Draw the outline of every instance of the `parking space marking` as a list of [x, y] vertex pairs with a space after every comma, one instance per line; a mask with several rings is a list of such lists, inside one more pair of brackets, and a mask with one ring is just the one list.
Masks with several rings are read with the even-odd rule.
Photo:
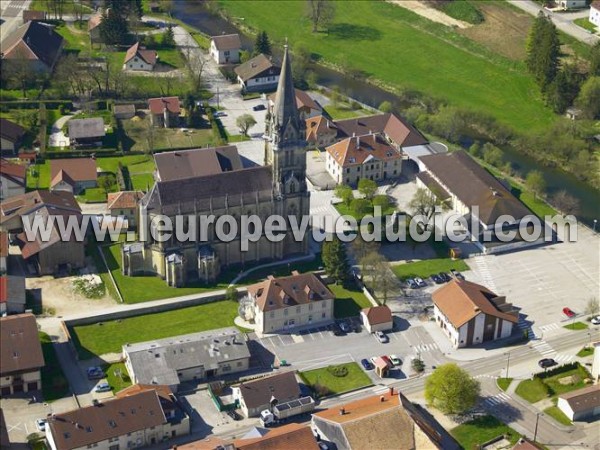
[[294, 343], [301, 343], [305, 340], [302, 335], [296, 334], [292, 335], [291, 334], [292, 340], [293, 338]]

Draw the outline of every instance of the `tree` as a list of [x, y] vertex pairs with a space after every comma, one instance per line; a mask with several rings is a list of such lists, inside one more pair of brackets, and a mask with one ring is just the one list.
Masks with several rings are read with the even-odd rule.
[[420, 373], [424, 371], [425, 367], [425, 365], [421, 358], [413, 358], [411, 364], [412, 369], [416, 372]]
[[592, 119], [600, 118], [600, 76], [591, 76], [583, 84], [575, 103], [582, 111], [585, 117]]
[[165, 48], [174, 48], [176, 45], [173, 28], [171, 24], [169, 24], [162, 37], [162, 46]]
[[380, 104], [378, 109], [382, 112], [384, 113], [388, 113], [392, 112], [392, 106], [391, 102], [387, 101], [385, 101]]
[[567, 64], [561, 69], [552, 83], [548, 87], [546, 91], [546, 103], [553, 108], [555, 112], [561, 114], [565, 112], [568, 107], [572, 105], [580, 90], [580, 86], [583, 80], [583, 76], [579, 72], [574, 64]]
[[[190, 79], [192, 87], [192, 92], [200, 92], [202, 89], [202, 77], [206, 61], [197, 49], [190, 46], [187, 46], [184, 51], [185, 61], [188, 76]], [[162, 77], [166, 79], [170, 77]]]
[[480, 391], [480, 383], [474, 379], [463, 369], [453, 363], [449, 363], [440, 366], [426, 379], [425, 388], [425, 397], [428, 403], [446, 414], [460, 414], [466, 412], [476, 404]]
[[479, 157], [481, 156], [482, 148], [481, 143], [480, 145], [479, 141], [475, 141], [469, 148], [468, 150], [470, 154], [474, 157]]
[[272, 53], [271, 44], [268, 35], [266, 31], [260, 31], [257, 36], [254, 47], [254, 55], [262, 54], [267, 55], [271, 55]]
[[388, 196], [386, 195], [378, 195], [373, 198], [372, 203], [373, 207], [379, 206], [381, 208], [381, 212], [384, 213], [390, 206], [390, 200]]
[[338, 184], [334, 191], [334, 195], [342, 200], [345, 205], [349, 206], [354, 198], [353, 191], [351, 187], [343, 184]]
[[235, 287], [231, 286], [230, 286], [226, 289], [225, 294], [225, 299], [230, 301], [234, 301], [237, 302], [238, 298], [238, 291]]
[[440, 203], [436, 197], [428, 190], [424, 188], [418, 188], [408, 205], [411, 211], [413, 211], [415, 215], [422, 215], [425, 219], [424, 225], [426, 230], [429, 226], [429, 222], [435, 211], [436, 206], [440, 206]]
[[531, 170], [528, 174], [526, 178], [526, 185], [534, 194], [536, 198], [544, 193], [546, 189], [546, 183], [542, 173], [536, 170]]
[[557, 30], [552, 20], [541, 11], [540, 11], [533, 24], [529, 32], [526, 45], [526, 64], [529, 71], [532, 74], [543, 91], [554, 79], [558, 71], [560, 53], [560, 43]]
[[128, 40], [129, 34], [128, 24], [126, 16], [122, 16], [119, 12], [109, 8], [107, 12], [103, 13], [99, 28], [100, 35], [103, 42], [108, 45], [119, 45], [126, 44]]
[[369, 201], [363, 198], [356, 198], [351, 201], [350, 207], [356, 217], [361, 217], [368, 213], [371, 209], [371, 205]]
[[360, 261], [363, 274], [363, 280], [368, 277], [369, 278], [372, 290], [376, 292], [376, 294], [380, 294], [381, 302], [384, 306], [386, 304], [391, 292], [399, 287], [398, 279], [390, 269], [389, 263], [385, 257], [379, 253], [374, 251], [371, 251], [364, 256]]
[[598, 42], [591, 48], [590, 61], [590, 67], [589, 76], [600, 76], [600, 42]]
[[589, 315], [597, 315], [600, 311], [600, 303], [597, 297], [593, 297], [588, 300], [588, 301], [586, 305], [585, 313]]
[[501, 149], [488, 142], [482, 146], [483, 158], [485, 162], [496, 167], [500, 167], [503, 162], [503, 153]]
[[562, 213], [566, 215], [574, 215], [579, 213], [580, 209], [580, 204], [579, 200], [566, 192], [566, 190], [560, 190], [553, 196], [552, 201], [553, 205]]
[[32, 68], [32, 64], [25, 50], [20, 48], [15, 51], [15, 57], [12, 59], [2, 61], [2, 68], [1, 75], [3, 79], [9, 82], [11, 86], [21, 89], [23, 98], [27, 98], [27, 91], [34, 83], [37, 79], [36, 73]]
[[358, 183], [358, 189], [359, 193], [363, 195], [365, 199], [371, 201], [375, 195], [377, 189], [377, 185], [375, 181], [365, 178], [361, 178]]
[[355, 259], [361, 266], [361, 272], [364, 272], [365, 267], [362, 263], [367, 263], [370, 261], [364, 259], [365, 256], [370, 253], [377, 253], [380, 247], [379, 243], [375, 241], [365, 241], [360, 233], [352, 242], [351, 245], [351, 249]]
[[245, 136], [247, 136], [248, 132], [248, 130], [252, 127], [257, 123], [253, 116], [250, 114], [243, 114], [236, 119], [236, 123], [241, 133]]
[[114, 176], [110, 175], [103, 175], [98, 178], [98, 186], [103, 190], [105, 194], [108, 194], [113, 188], [115, 184], [115, 180]]
[[341, 283], [343, 284], [347, 279], [349, 269], [347, 260], [346, 249], [344, 245], [337, 236], [334, 236], [333, 241], [324, 241], [322, 248], [322, 257], [325, 269], [328, 275], [334, 280], [336, 284]]
[[312, 32], [314, 33], [318, 31], [319, 27], [326, 28], [330, 25], [334, 18], [335, 14], [335, 2], [327, 0], [306, 0], [307, 17], [311, 20], [312, 26]]

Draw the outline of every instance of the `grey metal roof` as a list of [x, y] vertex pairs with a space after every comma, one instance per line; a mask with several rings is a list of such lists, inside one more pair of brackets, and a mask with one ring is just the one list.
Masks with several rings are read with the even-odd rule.
[[280, 127], [284, 127], [288, 122], [292, 122], [298, 131], [301, 127], [298, 110], [297, 109], [295, 92], [292, 75], [291, 64], [287, 44], [284, 50], [282, 66], [273, 109], [274, 121]]
[[102, 118], [90, 118], [86, 119], [72, 119], [68, 121], [69, 138], [71, 139], [95, 137], [101, 137], [105, 136], [104, 122]]
[[178, 371], [202, 366], [205, 370], [218, 367], [219, 363], [238, 360], [251, 357], [244, 335], [234, 327], [220, 329], [178, 336], [135, 344], [127, 344], [123, 346], [123, 351], [129, 359], [138, 383], [174, 385], [179, 384]]

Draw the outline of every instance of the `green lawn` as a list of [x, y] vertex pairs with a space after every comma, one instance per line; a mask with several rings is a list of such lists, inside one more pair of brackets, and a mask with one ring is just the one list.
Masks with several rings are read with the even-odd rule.
[[498, 377], [497, 382], [498, 387], [504, 391], [506, 391], [512, 382], [513, 380], [513, 378], [499, 378]]
[[[103, 369], [106, 375], [107, 381], [111, 387], [114, 392], [118, 392], [123, 389], [127, 387], [131, 386], [132, 383], [124, 363], [114, 363], [112, 364], [103, 366]], [[118, 375], [120, 370], [120, 376]]]
[[529, 379], [521, 381], [517, 387], [515, 392], [524, 399], [531, 403], [535, 403], [548, 397], [549, 393], [546, 385], [538, 378]]
[[582, 322], [573, 322], [575, 323], [568, 324], [562, 327], [566, 329], [575, 331], [587, 329], [588, 327], [588, 325], [586, 323]]
[[[320, 390], [320, 396], [329, 395], [337, 395], [360, 388], [372, 385], [372, 381], [356, 362], [343, 364], [316, 369], [299, 373], [300, 376], [308, 386], [314, 388], [316, 384], [322, 386], [326, 389], [326, 393]], [[330, 369], [333, 367], [344, 367], [347, 371], [346, 376], [335, 376]]]
[[589, 21], [589, 19], [584, 17], [584, 18], [575, 19], [574, 22], [577, 25], [583, 28], [592, 33], [596, 32], [597, 28], [594, 24]]
[[258, 30], [269, 29], [269, 37], [279, 45], [286, 36], [294, 47], [303, 46], [325, 62], [362, 71], [382, 84], [405, 90], [416, 90], [447, 101], [451, 104], [494, 116], [501, 122], [525, 133], [541, 132], [557, 118], [544, 103], [538, 87], [521, 62], [515, 62], [503, 57], [446, 27], [422, 18], [410, 11], [386, 2], [339, 2], [334, 22], [327, 33], [311, 33], [309, 20], [304, 16], [304, 3], [292, 1], [265, 2], [220, 0], [220, 3], [231, 17], [244, 17], [243, 25]]
[[454, 260], [450, 258], [435, 258], [437, 259], [432, 259], [403, 264], [393, 265], [391, 268], [395, 275], [400, 279], [405, 279], [409, 278], [420, 277], [424, 279], [440, 272], [448, 272], [452, 269], [456, 270], [460, 272], [469, 270], [468, 266], [462, 259]]
[[[77, 196], [77, 200], [81, 202], [88, 203], [102, 203], [107, 201], [107, 195], [103, 188], [87, 188], [83, 193]], [[116, 192], [116, 186], [115, 189]]]
[[559, 423], [567, 426], [572, 425], [572, 423], [570, 419], [556, 406], [552, 406], [547, 408], [543, 410], [543, 412], [554, 419], [555, 420]]
[[[154, 141], [153, 146], [155, 151], [183, 148], [197, 148], [211, 146], [215, 143], [211, 129], [190, 129], [187, 133], [178, 128], [160, 128], [156, 127], [151, 129]], [[123, 129], [126, 136], [124, 145], [124, 149], [130, 151], [148, 151], [149, 147], [151, 143], [148, 138], [149, 130], [149, 118], [144, 119], [136, 118], [122, 121]]]
[[337, 105], [339, 106], [328, 105], [325, 109], [328, 114], [332, 117], [332, 119], [338, 120], [351, 118], [363, 116], [367, 115], [371, 115], [370, 111], [365, 110], [361, 108], [359, 109], [353, 109], [349, 106], [344, 104]]
[[132, 277], [123, 275], [120, 267], [121, 259], [121, 244], [117, 243], [106, 247], [101, 248], [106, 259], [110, 270], [114, 278], [125, 303], [137, 303], [166, 298], [188, 295], [220, 289], [225, 289], [228, 285], [228, 281], [224, 281], [210, 286], [199, 284], [188, 287], [178, 288], [168, 286], [164, 280], [157, 276], [136, 276]]
[[453, 428], [450, 432], [459, 443], [465, 450], [471, 450], [478, 449], [480, 445], [494, 438], [502, 435], [506, 435], [513, 446], [521, 436], [515, 431], [494, 417], [489, 415], [480, 417]]
[[73, 327], [70, 331], [75, 345], [81, 359], [88, 359], [97, 355], [116, 352], [121, 352], [123, 344], [140, 342], [231, 326], [237, 314], [238, 302], [219, 301], [212, 303], [179, 309], [171, 311], [150, 314], [106, 322]]
[[69, 394], [69, 384], [63, 373], [51, 340], [48, 334], [39, 331], [39, 336], [42, 347], [45, 365], [41, 372], [42, 384], [42, 391], [45, 402], [52, 402]]
[[585, 347], [581, 349], [577, 354], [578, 357], [586, 357], [590, 356], [594, 354], [594, 348], [592, 347]]
[[71, 26], [69, 26], [63, 23], [59, 25], [54, 30], [65, 39], [64, 48], [66, 51], [89, 52], [90, 50], [90, 41], [88, 31], [79, 30]]
[[341, 285], [331, 284], [328, 286], [335, 296], [334, 307], [334, 317], [339, 318], [354, 317], [359, 315], [361, 310], [373, 306], [364, 293], [354, 286], [346, 287]]
[[473, 24], [478, 24], [484, 21], [484, 16], [472, 2], [467, 0], [455, 0], [453, 1], [440, 3], [439, 9], [452, 18]]
[[118, 296], [113, 282], [99, 253], [100, 250], [96, 243], [90, 239], [85, 249], [86, 256], [91, 257], [96, 267], [97, 273], [101, 278], [109, 294], [114, 300], [118, 300]]
[[[338, 203], [334, 205], [334, 206], [341, 215], [346, 215], [354, 217], [358, 222], [363, 218], [368, 215], [373, 215], [374, 207], [370, 206], [367, 211], [363, 214], [356, 214], [352, 207], [352, 203], [349, 207], [344, 203]], [[395, 205], [391, 204], [384, 209], [382, 209], [381, 214], [382, 217], [393, 214], [396, 210]], [[382, 197], [388, 197], [383, 195], [376, 195], [375, 198]]]

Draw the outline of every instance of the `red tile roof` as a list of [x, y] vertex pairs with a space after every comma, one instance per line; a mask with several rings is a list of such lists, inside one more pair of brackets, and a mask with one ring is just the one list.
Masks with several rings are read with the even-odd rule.
[[277, 428], [269, 429], [265, 436], [246, 439], [238, 439], [233, 442], [237, 450], [320, 450], [317, 442], [309, 426], [292, 423]]
[[51, 181], [50, 185], [51, 189], [61, 182], [64, 182], [72, 187], [74, 187], [76, 183], [75, 182], [65, 171], [61, 169]]
[[216, 49], [220, 51], [238, 49], [241, 47], [241, 42], [240, 38], [238, 34], [229, 34], [225, 35], [213, 36], [212, 39], [214, 41]]
[[26, 177], [27, 169], [26, 167], [20, 164], [15, 164], [5, 159], [0, 159], [0, 174], [7, 175], [12, 178], [16, 178], [24, 181]]
[[179, 98], [177, 97], [162, 97], [160, 98], [152, 98], [148, 100], [149, 108], [153, 114], [163, 114], [165, 108], [170, 112], [174, 114], [179, 114], [181, 110]]
[[139, 42], [137, 42], [127, 50], [124, 61], [126, 63], [137, 55], [139, 57], [148, 64], [153, 66], [156, 64], [157, 56], [157, 52], [154, 50], [149, 50], [144, 48], [140, 48]]
[[29, 313], [0, 317], [0, 341], [2, 344], [0, 347], [0, 375], [4, 375], [16, 372], [35, 370], [44, 366], [44, 360], [38, 333], [37, 323], [34, 315]]
[[21, 127], [21, 126], [14, 122], [4, 118], [0, 118], [0, 136], [5, 139], [13, 143], [17, 142], [26, 132], [25, 128]]
[[0, 231], [0, 257], [7, 257], [9, 253], [9, 245], [8, 232], [4, 231]]
[[401, 159], [402, 157], [401, 153], [389, 144], [384, 137], [376, 134], [369, 134], [365, 135], [347, 138], [326, 148], [327, 151], [341, 167], [345, 167], [349, 165], [360, 164], [373, 160], [390, 161]]
[[73, 181], [78, 182], [84, 181], [97, 180], [97, 172], [95, 159], [89, 158], [72, 158], [68, 159], [54, 159], [50, 161], [51, 179], [53, 181], [62, 169]]
[[370, 325], [374, 325], [388, 323], [393, 321], [392, 313], [389, 307], [385, 305], [362, 309], [364, 310], [361, 311], [365, 314]]
[[108, 210], [117, 209], [131, 209], [136, 208], [139, 200], [143, 197], [143, 193], [139, 191], [120, 191], [122, 192], [110, 193], [108, 195], [107, 202], [107, 206]]
[[0, 276], [0, 303], [6, 303], [8, 300], [8, 277], [4, 276]]

